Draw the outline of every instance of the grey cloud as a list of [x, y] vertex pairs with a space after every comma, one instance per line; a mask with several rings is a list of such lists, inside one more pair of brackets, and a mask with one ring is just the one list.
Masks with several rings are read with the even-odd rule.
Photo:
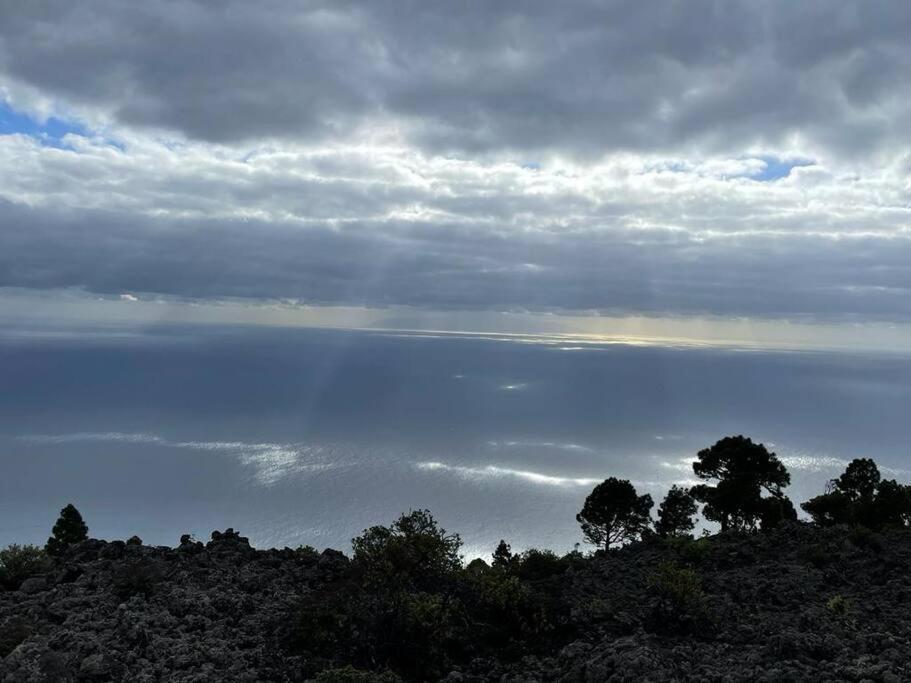
[[356, 223], [337, 228], [235, 220], [188, 220], [84, 210], [64, 212], [0, 203], [0, 222], [12, 228], [0, 231], [0, 286], [39, 288], [75, 287], [106, 295], [130, 291], [203, 298], [300, 299], [309, 303], [377, 306], [404, 305], [434, 309], [549, 310], [597, 310], [601, 312], [742, 315], [769, 317], [911, 321], [911, 242], [880, 237], [821, 240], [795, 235], [785, 240], [758, 235], [724, 238], [705, 244], [677, 231], [649, 230], [577, 231], [564, 236], [537, 230], [506, 238], [477, 224]]
[[0, 13], [0, 69], [11, 79], [73, 104], [97, 108], [124, 124], [171, 129], [193, 138], [224, 143], [271, 137], [318, 140], [349, 139], [374, 125], [399, 125], [412, 142], [429, 151], [547, 153], [595, 156], [617, 149], [664, 150], [692, 147], [736, 153], [752, 144], [778, 145], [794, 132], [830, 150], [857, 154], [887, 144], [903, 132], [882, 123], [908, 115], [911, 6], [901, 0], [868, 3], [712, 1], [649, 3], [633, 1], [556, 3], [549, 2], [435, 3], [401, 0], [370, 2], [187, 2], [150, 1], [142, 4], [37, 2], [4, 6]]
[[[911, 262], [906, 121], [910, 120], [911, 4], [895, 1], [849, 5], [824, 2], [674, 1], [432, 3], [422, 1], [217, 3], [151, 0], [140, 5], [101, 0], [90, 3], [34, 2], [0, 7], [0, 74], [9, 93], [34, 93], [89, 116], [108, 117], [125, 143], [122, 150], [85, 139], [73, 150], [49, 150], [28, 137], [2, 136], [0, 151], [0, 206], [0, 286], [44, 289], [70, 287], [101, 294], [144, 292], [190, 298], [299, 299], [310, 303], [447, 309], [724, 315], [911, 322]], [[744, 179], [746, 163], [760, 164], [755, 152], [806, 155], [812, 166], [765, 186]], [[540, 173], [520, 168], [541, 160]]]

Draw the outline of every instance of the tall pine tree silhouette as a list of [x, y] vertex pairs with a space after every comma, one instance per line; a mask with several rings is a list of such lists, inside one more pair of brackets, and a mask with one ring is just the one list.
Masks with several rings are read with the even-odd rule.
[[46, 551], [50, 554], [57, 554], [63, 551], [67, 546], [87, 539], [88, 528], [79, 512], [71, 503], [62, 509], [59, 517], [52, 530], [52, 536], [47, 540]]

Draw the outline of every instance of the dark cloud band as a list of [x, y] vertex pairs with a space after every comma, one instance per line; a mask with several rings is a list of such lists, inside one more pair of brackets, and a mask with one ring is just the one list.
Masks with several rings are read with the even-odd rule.
[[147, 292], [197, 298], [298, 299], [306, 303], [379, 306], [406, 305], [435, 309], [567, 311], [594, 310], [609, 313], [702, 314], [910, 321], [911, 242], [878, 237], [825, 240], [794, 235], [783, 250], [780, 239], [758, 236], [723, 239], [708, 246], [658, 230], [650, 232], [616, 230], [603, 235], [530, 233], [504, 240], [479, 227], [468, 242], [464, 235], [472, 226], [356, 223], [340, 228], [234, 220], [162, 219], [110, 212], [36, 210], [0, 203], [0, 221], [11, 228], [0, 231], [0, 286], [35, 288], [79, 287], [95, 293]]

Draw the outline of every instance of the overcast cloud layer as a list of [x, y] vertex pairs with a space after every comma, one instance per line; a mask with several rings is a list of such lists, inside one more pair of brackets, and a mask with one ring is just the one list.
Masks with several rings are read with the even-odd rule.
[[[8, 3], [0, 7], [0, 96], [9, 115], [32, 117], [37, 128], [0, 134], [0, 286], [42, 289], [69, 287], [105, 294], [142, 293], [197, 298], [284, 299], [316, 304], [482, 309], [911, 321], [910, 132], [911, 122], [911, 4], [896, 2], [594, 2], [590, 3], [280, 2]], [[71, 132], [54, 138], [47, 117]]]

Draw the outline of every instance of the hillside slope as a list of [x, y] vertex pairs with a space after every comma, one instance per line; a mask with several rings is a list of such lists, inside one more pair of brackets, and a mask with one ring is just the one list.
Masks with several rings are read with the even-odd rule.
[[[728, 681], [835, 680], [892, 682], [911, 679], [911, 532], [900, 531], [883, 534], [791, 524], [764, 534], [720, 536], [680, 543], [645, 543], [570, 561], [523, 580], [547, 598], [553, 627], [546, 637], [523, 648], [473, 652], [447, 666], [447, 681], [586, 681], [693, 680]], [[27, 579], [18, 589], [0, 593], [0, 678], [4, 681], [218, 681], [305, 680], [325, 667], [290, 645], [300, 607], [332, 587], [344, 592], [352, 564], [337, 551], [256, 550], [234, 533], [205, 544], [190, 542], [171, 548], [90, 540], [72, 547], [49, 574]], [[370, 680], [367, 675], [323, 672], [321, 681]], [[345, 666], [336, 656], [331, 666]]]

